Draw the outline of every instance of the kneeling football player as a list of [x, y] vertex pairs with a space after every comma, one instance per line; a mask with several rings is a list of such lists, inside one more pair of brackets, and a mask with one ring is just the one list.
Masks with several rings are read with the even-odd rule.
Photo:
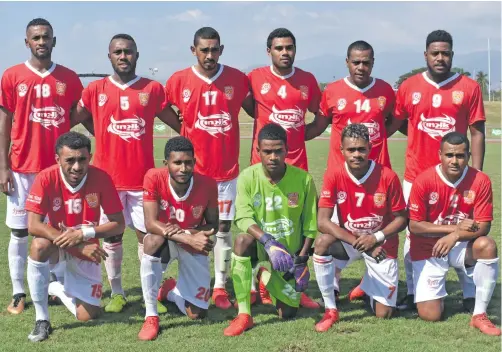
[[[101, 313], [100, 302], [102, 291], [101, 269], [100, 262], [106, 258], [106, 253], [99, 245], [99, 239], [117, 235], [124, 231], [125, 225], [120, 199], [110, 176], [102, 170], [88, 165], [91, 158], [91, 141], [85, 136], [76, 132], [69, 132], [60, 136], [56, 143], [56, 160], [57, 164], [44, 170], [37, 175], [26, 202], [26, 209], [28, 213], [28, 231], [33, 236], [28, 263], [28, 283], [36, 314], [36, 324], [29, 337], [30, 341], [37, 342], [47, 339], [51, 331], [48, 309], [48, 295], [57, 296], [76, 317], [79, 321], [86, 321], [98, 317]], [[57, 281], [50, 282], [50, 263], [64, 263], [64, 283]], [[109, 223], [97, 226], [101, 215], [101, 210], [111, 219]], [[49, 223], [43, 222], [47, 215]]]
[[488, 319], [486, 311], [496, 285], [499, 268], [496, 241], [488, 236], [493, 218], [493, 201], [491, 181], [486, 174], [468, 166], [470, 156], [469, 141], [466, 136], [457, 132], [452, 132], [445, 135], [441, 142], [439, 154], [441, 163], [428, 169], [418, 176], [412, 186], [409, 203], [410, 219], [410, 254], [412, 259], [415, 300], [419, 316], [426, 321], [437, 321], [441, 319], [444, 307], [443, 300], [447, 294], [445, 286], [447, 273], [450, 266], [463, 271], [467, 276], [472, 277], [476, 288], [474, 310], [470, 325], [485, 334], [499, 336], [502, 331]]
[[[368, 159], [371, 149], [368, 128], [361, 124], [352, 124], [345, 127], [341, 136], [341, 152], [345, 160], [343, 164], [337, 166], [324, 176], [324, 181], [319, 203], [319, 230], [322, 234], [316, 238], [313, 260], [317, 281], [325, 303], [326, 310], [323, 319], [315, 325], [315, 331], [326, 332], [339, 318], [335, 300], [335, 290], [339, 291], [335, 271], [339, 271], [358, 259], [364, 259], [367, 269], [360, 286], [369, 297], [371, 306], [376, 316], [382, 318], [391, 318], [396, 304], [398, 277], [398, 233], [406, 228], [407, 221], [406, 208], [399, 178], [391, 169]], [[336, 206], [336, 222], [331, 221]]]
[[[144, 179], [144, 210], [147, 233], [144, 239], [144, 252], [141, 264], [141, 281], [146, 310], [146, 317], [142, 328], [138, 335], [139, 340], [154, 340], [159, 334], [159, 319], [157, 309], [157, 300], [167, 300], [175, 303], [179, 310], [192, 319], [202, 318], [206, 316], [210, 297], [210, 275], [208, 255], [215, 245], [210, 237], [218, 228], [218, 193], [217, 184], [212, 178], [193, 172], [196, 160], [192, 143], [184, 137], [175, 137], [166, 142], [164, 167], [149, 170]], [[160, 282], [162, 278], [162, 262], [169, 263], [175, 259], [179, 260], [179, 275], [177, 283], [173, 278], [165, 280], [159, 291]]]
[[304, 170], [285, 163], [287, 152], [287, 139], [285, 129], [275, 124], [268, 124], [261, 129], [258, 135], [257, 151], [262, 162], [246, 168], [239, 176], [237, 183], [236, 214], [236, 225], [246, 233], [240, 234], [235, 240], [231, 271], [239, 314], [224, 331], [224, 336], [238, 336], [253, 326], [250, 308], [250, 297], [253, 263], [266, 262], [266, 267], [271, 265], [272, 269], [262, 271], [261, 278], [275, 303], [280, 317], [287, 319], [295, 316], [300, 303], [301, 292], [306, 290], [310, 276], [308, 268], [309, 252], [317, 233], [316, 212], [316, 190], [312, 176]]

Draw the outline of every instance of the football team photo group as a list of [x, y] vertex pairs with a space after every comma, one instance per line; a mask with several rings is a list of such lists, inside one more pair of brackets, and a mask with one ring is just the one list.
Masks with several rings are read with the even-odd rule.
[[[484, 173], [486, 116], [481, 87], [475, 80], [453, 71], [454, 49], [452, 34], [442, 28], [423, 33], [424, 63], [427, 69], [406, 79], [396, 91], [384, 80], [371, 76], [376, 57], [372, 45], [362, 39], [345, 45], [347, 76], [328, 84], [322, 91], [314, 75], [294, 65], [297, 46], [295, 35], [285, 27], [272, 30], [263, 40], [270, 64], [245, 73], [222, 62], [225, 47], [216, 28], [202, 27], [195, 32], [190, 47], [194, 60], [163, 83], [136, 74], [141, 42], [122, 32], [109, 38], [108, 55], [112, 74], [84, 85], [76, 72], [53, 59], [57, 31], [46, 18], [27, 20], [25, 42], [29, 59], [2, 72], [0, 95], [0, 187], [4, 197], [8, 242], [8, 272], [13, 296], [3, 309], [7, 316], [29, 316], [34, 324], [23, 333], [31, 342], [51, 341], [52, 329], [68, 329], [50, 318], [55, 306], [64, 306], [82, 326], [104, 319], [103, 328], [132, 305], [142, 306], [143, 323], [133, 323], [140, 341], [168, 338], [171, 333], [162, 323], [175, 311], [189, 321], [205, 321], [218, 311], [225, 311], [225, 327], [218, 332], [226, 340], [249, 334], [262, 323], [253, 320], [256, 307], [269, 305], [281, 323], [311, 315], [307, 327], [318, 335], [335, 334], [338, 323], [350, 318], [340, 306], [344, 270], [359, 261], [364, 264], [346, 297], [350, 302], [363, 301], [374, 325], [411, 311], [415, 319], [436, 325], [435, 330], [445, 329], [448, 269], [453, 268], [461, 289], [460, 310], [470, 315], [464, 322], [479, 334], [501, 336], [500, 317], [487, 313], [499, 278], [499, 255], [492, 227], [494, 216], [493, 176]], [[305, 143], [321, 135], [331, 128], [329, 146], [322, 156], [322, 187], [317, 186], [311, 172], [315, 168]], [[389, 138], [397, 133], [407, 138], [403, 175], [393, 170]], [[253, 121], [250, 158], [243, 164], [239, 115], [242, 109]], [[162, 160], [156, 159], [154, 125], [162, 123], [174, 136], [162, 139]], [[129, 276], [142, 296], [142, 302], [129, 302], [122, 276]], [[137, 270], [128, 270], [123, 261], [131, 247], [123, 245], [133, 233]], [[197, 335], [198, 324], [183, 327]], [[399, 270], [407, 278], [400, 281]]]

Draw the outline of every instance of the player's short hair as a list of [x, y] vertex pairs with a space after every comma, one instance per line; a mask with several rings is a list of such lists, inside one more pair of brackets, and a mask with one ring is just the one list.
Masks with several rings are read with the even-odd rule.
[[444, 30], [436, 30], [428, 34], [426, 41], [426, 49], [428, 48], [431, 43], [438, 42], [444, 42], [449, 43], [452, 48], [453, 46], [453, 40], [451, 34]]
[[293, 41], [293, 43], [296, 47], [296, 39], [292, 32], [289, 30], [285, 28], [277, 28], [272, 31], [269, 35], [267, 39], [267, 48], [271, 49], [273, 39], [278, 38], [286, 38], [290, 37]]
[[371, 58], [375, 57], [374, 56], [374, 52], [373, 48], [370, 44], [365, 41], [361, 40], [358, 40], [349, 45], [348, 49], [347, 50], [347, 58], [349, 58], [352, 51], [353, 50], [357, 50], [362, 51], [371, 50]]
[[52, 31], [53, 29], [50, 23], [50, 22], [45, 19], [41, 18], [36, 18], [34, 19], [33, 19], [28, 23], [26, 27], [26, 31], [30, 28], [28, 27], [39, 26], [48, 26]]
[[283, 141], [286, 146], [287, 144], [287, 135], [285, 130], [280, 126], [276, 124], [272, 123], [268, 123], [259, 131], [258, 136], [258, 143], [259, 143], [263, 140], [279, 140]]
[[341, 140], [343, 141], [344, 138], [351, 138], [362, 139], [368, 142], [370, 141], [369, 132], [368, 128], [365, 125], [361, 124], [350, 124], [345, 127], [342, 131]]
[[460, 145], [465, 143], [466, 145], [466, 151], [469, 152], [470, 147], [470, 143], [466, 135], [458, 132], [451, 132], [443, 136], [443, 137], [441, 141], [441, 150], [442, 148], [444, 143], [447, 143], [453, 145]]
[[199, 39], [214, 39], [218, 40], [218, 44], [220, 44], [220, 38], [219, 34], [214, 28], [210, 27], [202, 27], [195, 32], [194, 36], [193, 45], [197, 46]]
[[194, 154], [194, 150], [193, 145], [190, 141], [190, 140], [182, 136], [179, 136], [172, 138], [166, 142], [164, 153], [165, 161], [169, 158], [171, 152], [191, 152], [193, 156]]
[[115, 35], [111, 38], [110, 43], [110, 45], [112, 41], [117, 39], [121, 39], [128, 40], [134, 43], [135, 47], [136, 45], [136, 43], [132, 36], [122, 33], [120, 33]]
[[58, 137], [55, 148], [55, 152], [59, 155], [60, 150], [65, 146], [73, 150], [77, 150], [79, 149], [86, 148], [91, 153], [91, 142], [89, 138], [82, 134], [74, 131], [69, 132], [65, 133]]

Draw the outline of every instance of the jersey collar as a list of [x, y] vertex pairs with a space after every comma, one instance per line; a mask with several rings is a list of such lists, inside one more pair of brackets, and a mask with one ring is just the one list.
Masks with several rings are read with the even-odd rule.
[[218, 71], [213, 77], [209, 78], [205, 77], [198, 72], [195, 68], [195, 66], [192, 66], [192, 72], [199, 78], [205, 82], [205, 83], [210, 84], [214, 83], [222, 73], [224, 69], [224, 65], [220, 63], [220, 67]]
[[469, 168], [468, 166], [465, 168], [463, 173], [459, 179], [454, 183], [452, 183], [448, 180], [446, 178], [443, 174], [441, 169], [440, 166], [442, 164], [438, 164], [436, 167], [436, 171], [439, 176], [443, 182], [447, 185], [452, 188], [457, 188], [460, 183], [462, 182], [465, 177], [467, 173]]
[[447, 79], [439, 83], [432, 81], [427, 75], [425, 70], [422, 74], [424, 80], [433, 86], [437, 89], [441, 88], [442, 87], [447, 84], [456, 79], [460, 76], [459, 73], [455, 73], [454, 75]]
[[291, 77], [295, 74], [295, 68], [293, 65], [292, 70], [289, 74], [288, 74], [284, 76], [278, 74], [273, 70], [273, 66], [271, 64], [270, 69], [271, 73], [275, 76], [283, 80], [287, 79]]
[[362, 89], [351, 83], [348, 78], [349, 78], [348, 76], [344, 78], [344, 82], [350, 87], [355, 90], [361, 93], [365, 93], [366, 92], [374, 86], [376, 82], [376, 79], [372, 77], [371, 78], [372, 80], [369, 85]]
[[178, 202], [182, 201], [186, 201], [186, 200], [189, 196], [193, 187], [194, 178], [192, 174], [192, 176], [190, 180], [190, 184], [188, 189], [183, 197], [178, 197], [170, 182], [170, 174], [168, 178], [168, 183], [171, 194], [176, 201]]
[[48, 76], [53, 72], [56, 67], [56, 64], [53, 62], [50, 68], [46, 71], [42, 73], [40, 72], [31, 65], [28, 60], [25, 63], [26, 67], [30, 70], [37, 75], [42, 78], [44, 78]]
[[114, 80], [112, 76], [107, 77], [109, 78], [110, 82], [120, 89], [123, 90], [125, 90], [141, 79], [141, 77], [139, 76], [124, 84], [120, 84]]
[[348, 168], [347, 164], [345, 161], [344, 164], [345, 168], [348, 175], [351, 179], [356, 185], [362, 185], [371, 175], [376, 165], [376, 163], [372, 160], [370, 160], [371, 164], [366, 174], [359, 180], [353, 175], [351, 173]]
[[66, 180], [62, 171], [60, 167], [59, 169], [61, 178], [62, 179], [64, 184], [68, 191], [69, 191], [73, 194], [77, 193], [84, 185], [86, 181], [88, 174], [85, 175], [82, 180], [76, 187], [72, 187]]

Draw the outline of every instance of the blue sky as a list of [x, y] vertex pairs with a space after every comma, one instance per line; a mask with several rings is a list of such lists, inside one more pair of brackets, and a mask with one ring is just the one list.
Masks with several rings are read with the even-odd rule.
[[501, 36], [501, 2], [286, 2], [19, 2], [0, 2], [0, 29], [3, 34], [0, 64], [0, 72], [13, 65], [25, 61], [29, 56], [29, 51], [24, 46], [25, 26], [34, 17], [44, 17], [52, 23], [57, 39], [57, 46], [53, 53], [53, 60], [79, 72], [98, 72], [109, 73], [111, 69], [107, 56], [107, 45], [112, 35], [122, 32], [130, 34], [137, 40], [140, 56], [137, 72], [148, 77], [150, 67], [158, 67], [158, 78], [165, 79], [178, 70], [193, 64], [195, 60], [189, 49], [195, 31], [202, 26], [211, 26], [218, 30], [226, 48], [220, 62], [242, 69], [257, 65], [270, 63], [266, 53], [266, 39], [270, 31], [278, 27], [286, 27], [293, 31], [297, 39], [297, 60], [330, 54], [343, 55], [351, 42], [362, 38], [373, 45], [376, 52], [396, 52], [397, 60], [401, 51], [423, 52], [425, 38], [430, 31], [441, 28], [449, 31], [454, 37], [454, 49], [457, 54], [486, 50], [487, 36], [491, 38], [492, 49], [500, 50]]

